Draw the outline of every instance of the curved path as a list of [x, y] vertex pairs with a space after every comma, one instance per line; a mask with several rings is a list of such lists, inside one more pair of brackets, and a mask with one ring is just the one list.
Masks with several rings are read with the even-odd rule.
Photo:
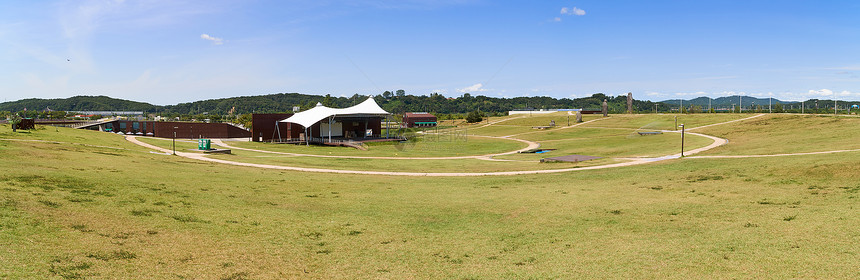
[[438, 157], [393, 157], [371, 156], [350, 156], [328, 155], [303, 154], [297, 153], [279, 152], [245, 148], [237, 147], [227, 144], [219, 139], [213, 139], [212, 142], [220, 146], [231, 149], [251, 151], [256, 152], [295, 156], [315, 157], [326, 158], [339, 158], [362, 159], [381, 159], [404, 160], [439, 160], [462, 159], [488, 159], [494, 156], [513, 154], [520, 152], [538, 148], [540, 144], [536, 142], [520, 139], [490, 136], [471, 135], [471, 137], [479, 137], [501, 139], [518, 141], [527, 144], [527, 147], [512, 151], [493, 154], [466, 156]]
[[689, 158], [693, 159], [706, 158], [752, 158], [775, 157], [789, 156], [810, 155], [827, 154], [847, 152], [853, 152], [860, 151], [860, 149], [850, 149], [846, 150], [840, 150], [824, 151], [814, 152], [792, 153], [775, 154], [761, 155], [724, 155], [702, 156], [694, 156]]
[[753, 116], [745, 118], [730, 121], [719, 123], [701, 126], [686, 129], [687, 131], [700, 129], [703, 128], [720, 125], [737, 122], [751, 119], [759, 117], [766, 115], [767, 114], [758, 114]]
[[[604, 165], [558, 169], [531, 170], [521, 171], [485, 172], [445, 173], [413, 172], [371, 171], [299, 167], [275, 165], [247, 163], [211, 158], [205, 156], [205, 154], [199, 153], [177, 152], [177, 155], [193, 159], [218, 163], [249, 167], [296, 171], [348, 174], [379, 175], [396, 176], [426, 176], [449, 177], [486, 176], [524, 175], [533, 174], [542, 174], [601, 169], [612, 168], [637, 165], [672, 159], [681, 158], [680, 153], [656, 158], [624, 158], [627, 162]], [[689, 134], [705, 137], [713, 140], [714, 142], [708, 146], [684, 152], [687, 155], [691, 155], [717, 147], [728, 143], [728, 140], [704, 134], [689, 132]], [[136, 136], [129, 135], [125, 138], [131, 142], [148, 148], [167, 153], [172, 151], [162, 148], [139, 141]], [[667, 133], [680, 133], [677, 131], [663, 131]], [[762, 114], [744, 119], [749, 119], [765, 115]], [[470, 156], [464, 158], [474, 158], [483, 156]], [[720, 124], [731, 123], [739, 120], [720, 123]], [[216, 140], [216, 144], [224, 142]], [[332, 157], [330, 156], [320, 156], [323, 157]]]

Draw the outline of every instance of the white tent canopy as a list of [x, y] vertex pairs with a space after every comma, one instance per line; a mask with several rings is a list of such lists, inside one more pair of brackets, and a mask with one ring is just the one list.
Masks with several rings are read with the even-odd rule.
[[330, 108], [318, 103], [316, 107], [308, 110], [296, 113], [292, 116], [279, 122], [293, 123], [298, 124], [306, 128], [322, 120], [336, 116], [376, 116], [383, 117], [391, 115], [380, 107], [371, 96], [363, 102], [354, 106], [346, 108]]

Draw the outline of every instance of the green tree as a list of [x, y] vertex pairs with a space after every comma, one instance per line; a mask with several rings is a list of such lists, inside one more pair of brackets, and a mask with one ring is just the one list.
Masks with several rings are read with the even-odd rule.
[[474, 123], [481, 122], [483, 119], [483, 114], [479, 111], [471, 111], [466, 117], [466, 121], [469, 123]]
[[405, 90], [402, 89], [398, 89], [395, 94], [398, 98], [405, 97], [406, 95], [406, 94]]
[[252, 114], [240, 114], [238, 118], [237, 123], [242, 125], [243, 126], [248, 129], [251, 129], [252, 127]]
[[13, 132], [16, 132], [17, 129], [19, 124], [21, 123], [21, 117], [17, 114], [12, 114], [8, 119], [8, 123], [10, 123], [12, 127]]
[[334, 101], [330, 94], [326, 94], [321, 103], [322, 103], [323, 106], [330, 107], [334, 107]]

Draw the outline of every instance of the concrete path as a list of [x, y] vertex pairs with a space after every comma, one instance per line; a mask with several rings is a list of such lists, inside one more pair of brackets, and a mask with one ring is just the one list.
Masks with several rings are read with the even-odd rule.
[[[359, 170], [346, 170], [319, 168], [313, 168], [260, 164], [238, 162], [207, 157], [201, 153], [177, 152], [177, 155], [198, 160], [232, 165], [293, 171], [350, 174], [375, 175], [398, 176], [424, 176], [447, 177], [488, 176], [497, 176], [543, 174], [614, 168], [638, 165], [679, 158], [681, 153], [654, 158], [621, 158], [629, 161], [619, 163], [595, 166], [553, 169], [494, 172], [446, 172], [440, 173], [418, 172], [365, 171]], [[684, 156], [691, 155], [711, 149], [729, 143], [726, 139], [694, 132], [687, 133], [711, 139], [715, 142], [705, 147], [686, 151]], [[125, 138], [131, 142], [151, 149], [167, 153], [172, 151], [142, 142], [130, 135]], [[768, 156], [775, 156], [809, 154], [818, 154], [860, 150], [842, 150], [836, 151], [775, 155], [765, 155]], [[706, 156], [689, 158], [712, 158], [723, 157], [727, 158], [746, 157], [763, 157], [765, 156]], [[757, 115], [752, 117], [704, 126], [704, 127], [730, 123], [762, 116]], [[467, 157], [448, 157], [452, 159], [485, 157], [483, 156], [469, 156]], [[216, 144], [227, 147], [232, 147], [216, 139]], [[266, 151], [261, 152], [280, 154], [291, 154]], [[681, 133], [678, 131], [663, 131], [667, 133]], [[341, 156], [318, 156], [321, 157], [343, 157]], [[357, 158], [377, 158], [375, 157], [353, 157]], [[236, 148], [240, 149], [256, 151], [252, 149]], [[303, 155], [307, 156], [316, 156], [318, 155]], [[427, 159], [425, 158], [412, 158], [416, 159]], [[408, 158], [396, 158], [400, 159], [410, 159]]]
[[860, 151], [860, 149], [851, 149], [847, 150], [838, 150], [826, 151], [814, 152], [792, 153], [775, 154], [761, 155], [724, 155], [702, 156], [694, 156], [689, 158], [693, 159], [704, 158], [753, 158], [774, 157], [791, 156], [810, 155], [827, 154], [847, 152], [855, 152]]
[[500, 137], [490, 136], [471, 135], [471, 137], [479, 137], [500, 139], [518, 141], [527, 144], [527, 147], [512, 151], [500, 153], [482, 155], [464, 156], [440, 157], [393, 157], [371, 156], [350, 156], [328, 155], [303, 154], [297, 153], [279, 152], [245, 148], [232, 146], [218, 139], [213, 139], [212, 142], [216, 145], [231, 149], [251, 151], [255, 152], [277, 154], [281, 155], [296, 156], [330, 158], [370, 159], [397, 160], [440, 160], [463, 159], [483, 159], [488, 160], [495, 156], [512, 154], [540, 147], [540, 144], [536, 142], [526, 140]]
[[[518, 171], [494, 172], [462, 173], [440, 173], [406, 172], [370, 171], [315, 168], [296, 167], [275, 165], [246, 163], [210, 158], [201, 153], [176, 152], [178, 156], [204, 161], [240, 166], [271, 169], [310, 172], [371, 175], [404, 176], [423, 176], [446, 177], [492, 176], [517, 175], [554, 173], [582, 170], [587, 170], [609, 168], [634, 165], [648, 163], [649, 161], [640, 160], [607, 165], [561, 169], [540, 170]], [[135, 144], [148, 148], [166, 153], [170, 153], [172, 151], [139, 141], [136, 136], [129, 136], [125, 139]]]
[[749, 117], [735, 120], [719, 123], [701, 126], [686, 129], [686, 131], [695, 130], [708, 127], [720, 125], [737, 122], [751, 119], [767, 115], [765, 114], [760, 114]]

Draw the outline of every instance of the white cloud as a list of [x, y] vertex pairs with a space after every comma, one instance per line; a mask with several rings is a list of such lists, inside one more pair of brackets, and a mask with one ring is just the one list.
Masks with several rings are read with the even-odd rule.
[[222, 45], [223, 43], [223, 39], [221, 38], [213, 37], [207, 34], [201, 34], [200, 37], [202, 39], [212, 41], [213, 44], [216, 45]]
[[463, 93], [482, 92], [487, 91], [487, 89], [484, 89], [482, 83], [478, 83], [471, 86], [459, 89], [457, 89], [457, 91]]
[[568, 7], [563, 7], [560, 12], [563, 15], [569, 15], [582, 16], [586, 14], [587, 13], [583, 10], [576, 7], [566, 8]]
[[561, 18], [559, 17], [554, 17], [552, 21], [556, 22], [560, 22], [561, 20]]
[[857, 93], [853, 93], [849, 91], [834, 92], [834, 91], [827, 89], [822, 89], [818, 90], [810, 90], [808, 91], [808, 95], [814, 96], [827, 97], [836, 97], [855, 96], [860, 95], [860, 92]]

